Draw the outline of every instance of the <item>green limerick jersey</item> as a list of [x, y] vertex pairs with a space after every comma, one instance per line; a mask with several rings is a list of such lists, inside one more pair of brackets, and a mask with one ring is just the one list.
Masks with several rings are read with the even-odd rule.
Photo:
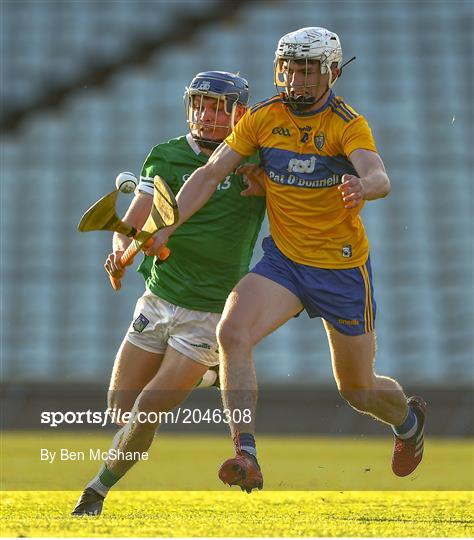
[[[167, 244], [172, 254], [163, 264], [157, 265], [152, 257], [145, 257], [138, 270], [145, 277], [148, 288], [159, 297], [171, 303], [188, 309], [218, 313], [222, 312], [226, 298], [234, 286], [248, 270], [254, 247], [265, 212], [265, 197], [243, 197], [239, 194], [246, 186], [241, 175], [231, 174], [222, 181], [208, 202], [172, 234]], [[153, 194], [153, 176], [158, 175], [165, 180], [176, 195], [192, 173], [207, 162], [208, 156], [202, 152], [189, 134], [153, 147], [143, 166], [139, 187], [141, 191]], [[249, 158], [249, 162], [256, 162], [257, 158]]]

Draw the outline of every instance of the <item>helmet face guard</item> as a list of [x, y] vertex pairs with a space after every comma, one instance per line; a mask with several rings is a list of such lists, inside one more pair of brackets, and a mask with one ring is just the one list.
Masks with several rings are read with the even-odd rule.
[[[309, 109], [319, 101], [326, 91], [327, 87], [322, 88], [319, 100], [315, 97], [313, 89], [321, 88], [321, 83], [314, 83], [310, 80], [313, 76], [308, 74], [308, 69], [315, 61], [308, 59], [297, 60], [282, 58], [277, 58], [275, 61], [274, 71], [277, 90], [282, 97], [283, 102], [297, 112], [303, 112]], [[302, 68], [301, 70], [304, 78], [302, 84], [296, 85], [291, 81], [291, 74], [295, 72], [298, 68]]]
[[[280, 39], [275, 55], [274, 70], [274, 80], [277, 91], [285, 104], [290, 106], [294, 112], [303, 112], [309, 109], [319, 102], [329, 88], [333, 86], [338, 78], [333, 75], [332, 68], [335, 66], [340, 69], [342, 61], [342, 49], [337, 35], [323, 28], [312, 27], [301, 29], [287, 34]], [[314, 89], [322, 85], [310, 82], [307, 71], [310, 66], [314, 65], [317, 60], [321, 75], [329, 74], [328, 86], [321, 90], [319, 98], [315, 97]], [[303, 83], [295, 87], [292, 83], [290, 75], [299, 69], [305, 74]]]
[[[186, 87], [184, 97], [186, 117], [190, 132], [197, 143], [204, 148], [215, 149], [234, 128], [236, 113], [238, 105], [247, 106], [249, 94], [247, 81], [241, 77], [232, 73], [216, 71], [198, 73], [191, 82], [190, 86]], [[212, 123], [207, 123], [203, 120], [204, 98], [211, 98], [216, 100], [216, 114]], [[221, 132], [217, 138], [203, 138], [199, 132], [204, 128], [210, 129], [212, 133]], [[218, 123], [218, 111], [223, 111], [229, 119], [224, 125]], [[224, 135], [221, 130], [225, 130]]]

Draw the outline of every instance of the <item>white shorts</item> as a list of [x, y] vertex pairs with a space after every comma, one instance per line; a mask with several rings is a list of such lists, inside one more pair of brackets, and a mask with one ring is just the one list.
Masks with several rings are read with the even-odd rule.
[[216, 335], [216, 327], [222, 314], [190, 310], [174, 305], [162, 299], [147, 289], [137, 302], [132, 322], [127, 332], [127, 340], [134, 345], [149, 352], [163, 354], [168, 345], [192, 360], [207, 366], [216, 366], [219, 362], [218, 346]]

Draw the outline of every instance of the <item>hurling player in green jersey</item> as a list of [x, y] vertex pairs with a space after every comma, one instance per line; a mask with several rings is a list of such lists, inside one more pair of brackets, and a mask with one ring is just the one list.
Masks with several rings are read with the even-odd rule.
[[[168, 243], [172, 255], [159, 265], [154, 257], [146, 257], [139, 268], [146, 281], [146, 291], [137, 303], [133, 319], [117, 354], [112, 374], [109, 392], [109, 408], [122, 414], [131, 412], [130, 418], [118, 418], [118, 423], [123, 426], [114, 438], [108, 457], [99, 472], [87, 485], [73, 511], [73, 515], [97, 515], [101, 513], [103, 501], [109, 490], [149, 449], [159, 423], [159, 413], [171, 411], [181, 403], [219, 361], [216, 330], [227, 296], [238, 281], [248, 270], [253, 250], [265, 212], [265, 201], [264, 194], [257, 177], [253, 176], [246, 181], [241, 175], [233, 173], [224, 178], [206, 205], [180, 228]], [[159, 174], [176, 194], [193, 172], [206, 163], [213, 152], [226, 137], [247, 110], [248, 98], [248, 82], [241, 77], [228, 72], [208, 71], [195, 76], [185, 94], [185, 101], [189, 133], [154, 147], [146, 158], [135, 196], [124, 218], [127, 223], [140, 229], [150, 212], [153, 197], [153, 177]], [[104, 266], [111, 276], [122, 278], [124, 271], [117, 262], [131, 240], [116, 233], [113, 243], [113, 249]]]

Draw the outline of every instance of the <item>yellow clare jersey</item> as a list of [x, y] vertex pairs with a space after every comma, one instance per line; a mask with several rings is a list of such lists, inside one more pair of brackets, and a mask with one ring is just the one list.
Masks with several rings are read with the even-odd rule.
[[341, 182], [343, 173], [358, 175], [348, 158], [356, 148], [377, 152], [373, 136], [366, 120], [340, 98], [331, 93], [325, 104], [315, 112], [307, 115], [294, 115], [278, 95], [256, 105], [245, 114], [225, 141], [228, 146], [243, 156], [249, 156], [259, 149], [261, 166], [265, 171], [266, 199], [271, 235], [281, 252], [295, 262], [321, 268], [350, 268], [364, 264], [368, 256], [368, 240], [359, 214], [363, 204], [349, 210], [344, 208], [341, 194], [337, 187]]

